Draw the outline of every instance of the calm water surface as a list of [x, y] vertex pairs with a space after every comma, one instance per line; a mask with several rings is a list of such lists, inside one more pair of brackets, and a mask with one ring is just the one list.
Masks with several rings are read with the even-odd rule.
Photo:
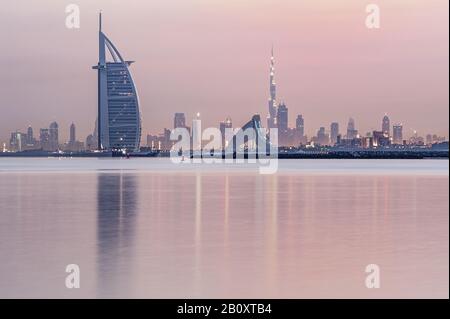
[[[85, 297], [166, 298], [337, 298], [449, 297], [449, 167], [447, 160], [282, 160], [277, 175], [260, 175], [254, 166], [174, 165], [166, 159], [24, 159], [0, 158], [0, 297], [50, 297], [73, 298]], [[65, 288], [65, 266], [72, 263], [79, 264], [81, 271], [81, 289]], [[374, 263], [381, 268], [381, 289], [365, 288], [365, 266]]]

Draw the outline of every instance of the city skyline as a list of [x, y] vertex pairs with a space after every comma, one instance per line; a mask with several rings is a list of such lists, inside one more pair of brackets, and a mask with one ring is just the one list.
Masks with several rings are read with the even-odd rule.
[[[328, 130], [324, 125], [320, 127], [315, 135], [308, 136], [304, 134], [304, 127], [305, 121], [301, 114], [296, 116], [296, 127], [288, 127], [288, 110], [285, 104], [279, 104], [277, 108], [277, 117], [280, 122], [276, 125], [279, 132], [278, 145], [284, 147], [304, 148], [319, 147], [347, 148], [358, 149], [385, 149], [398, 148], [402, 149], [426, 146], [430, 147], [434, 145], [446, 142], [448, 148], [448, 138], [430, 133], [421, 136], [416, 132], [411, 136], [405, 136], [402, 123], [395, 123], [391, 125], [391, 121], [386, 113], [381, 120], [380, 129], [363, 133], [358, 131], [354, 118], [349, 118], [345, 132], [340, 130], [339, 122], [331, 122]], [[69, 134], [68, 140], [59, 140], [59, 126], [57, 122], [50, 123], [49, 128], [39, 128], [39, 138], [35, 137], [33, 127], [29, 126], [25, 133], [19, 131], [11, 132], [9, 142], [2, 145], [2, 152], [40, 151], [53, 152], [74, 152], [95, 151], [99, 149], [99, 141], [98, 136], [99, 128], [96, 120], [95, 130], [82, 141], [77, 138], [76, 125], [72, 122], [68, 130]], [[149, 134], [140, 138], [142, 142], [140, 148], [155, 150], [171, 150], [174, 142], [171, 138], [172, 129], [164, 128], [163, 132], [155, 135]], [[187, 125], [186, 114], [177, 112], [173, 117], [173, 129], [185, 127], [191, 135], [195, 129], [198, 139], [201, 135], [200, 128], [201, 117], [199, 112], [192, 120], [192, 126]], [[233, 125], [231, 117], [227, 117], [224, 121], [220, 122], [216, 128], [220, 130], [222, 137], [221, 146], [224, 150], [230, 142], [225, 139], [225, 128], [238, 129]], [[249, 126], [253, 119], [257, 118], [259, 122], [258, 126], [261, 127], [260, 115], [256, 114], [252, 118], [252, 120], [240, 128], [242, 130]], [[200, 149], [207, 140], [197, 140], [194, 144]], [[128, 149], [125, 144], [122, 149], [127, 149], [128, 152], [139, 151], [133, 147]], [[109, 150], [118, 148], [110, 146]], [[103, 145], [102, 150], [108, 150]]]
[[[102, 30], [102, 11], [98, 16], [98, 32], [99, 40], [98, 63], [91, 68], [98, 72], [97, 95], [98, 104], [94, 131], [86, 137], [85, 143], [76, 140], [76, 128], [74, 122], [70, 126], [68, 143], [60, 144], [58, 123], [54, 120], [48, 128], [40, 128], [39, 139], [34, 138], [33, 128], [29, 126], [26, 133], [17, 131], [11, 132], [8, 148], [4, 142], [2, 152], [42, 151], [51, 152], [108, 151], [117, 150], [124, 152], [139, 152], [143, 146], [154, 150], [172, 150], [171, 129], [164, 128], [163, 134], [155, 135], [147, 134], [146, 144], [141, 143], [142, 127], [140, 112], [138, 91], [129, 68], [134, 61], [124, 60], [120, 52]], [[428, 133], [425, 138], [414, 131], [412, 136], [403, 135], [403, 124], [397, 123], [392, 126], [393, 135], [391, 135], [391, 122], [387, 113], [382, 117], [381, 130], [375, 129], [364, 134], [358, 130], [354, 118], [349, 117], [346, 134], [340, 133], [339, 122], [331, 122], [329, 131], [322, 125], [314, 136], [305, 135], [305, 121], [301, 113], [297, 115], [295, 127], [289, 125], [289, 109], [285, 103], [277, 101], [277, 87], [275, 79], [275, 63], [274, 48], [272, 44], [270, 60], [268, 112], [266, 129], [270, 130], [275, 128], [279, 131], [277, 145], [285, 147], [303, 147], [328, 146], [347, 149], [361, 148], [366, 149], [412, 146], [430, 146], [434, 144], [444, 142], [447, 138]], [[173, 128], [187, 128], [191, 135], [191, 146], [193, 150], [202, 150], [204, 142], [201, 131], [201, 117], [198, 111], [192, 121], [192, 129], [186, 125], [186, 114], [178, 112], [174, 114]], [[242, 126], [232, 127], [232, 120], [229, 116], [218, 124], [222, 135], [221, 146], [224, 151], [230, 141], [224, 138], [224, 129], [228, 128], [244, 130], [252, 126], [263, 127], [259, 113], [255, 113], [249, 122]]]
[[[51, 122], [49, 129], [41, 127], [39, 140], [34, 139], [32, 126], [28, 126], [26, 134], [17, 130], [10, 135], [9, 147], [20, 151], [24, 148], [29, 150], [38, 147], [48, 151], [55, 151], [64, 150], [68, 151], [122, 149], [130, 151], [139, 151], [139, 147], [161, 148], [170, 149], [172, 143], [170, 139], [170, 129], [164, 128], [163, 133], [158, 135], [147, 134], [145, 143], [142, 137], [138, 94], [131, 74], [128, 68], [135, 61], [128, 61], [124, 60], [117, 49], [102, 31], [102, 13], [99, 12], [99, 63], [91, 68], [98, 71], [98, 118], [102, 119], [99, 123], [96, 119], [93, 133], [87, 136], [84, 143], [75, 139], [75, 123], [71, 123], [69, 131], [69, 140], [65, 143], [60, 143], [58, 125], [56, 121]], [[305, 135], [305, 120], [302, 114], [298, 114], [295, 121], [295, 127], [290, 126], [289, 115], [289, 110], [285, 103], [277, 101], [275, 74], [275, 65], [274, 48], [272, 44], [270, 61], [269, 80], [269, 92], [267, 120], [267, 128], [277, 128], [279, 133], [279, 145], [295, 147], [311, 143], [326, 146], [346, 146], [367, 148], [406, 144], [417, 145], [429, 145], [445, 141], [448, 137], [429, 133], [422, 136], [415, 129], [409, 134], [404, 133], [404, 125], [399, 122], [391, 125], [391, 120], [386, 112], [381, 121], [381, 130], [374, 129], [365, 133], [358, 130], [353, 117], [349, 117], [346, 134], [340, 133], [339, 122], [331, 122], [329, 130], [322, 126], [318, 129], [317, 134]], [[182, 112], [174, 113], [173, 128], [184, 128], [191, 129], [186, 123], [186, 114]], [[224, 128], [239, 128], [239, 126], [232, 127], [232, 120], [228, 115], [225, 121], [220, 121], [218, 126], [224, 138]], [[192, 119], [193, 129], [200, 118], [200, 114], [198, 111]], [[109, 61], [105, 55], [107, 49], [113, 61]], [[110, 143], [110, 134], [114, 135], [114, 142]], [[122, 121], [116, 129], [116, 120]], [[203, 143], [197, 140], [198, 148]], [[222, 147], [226, 143], [222, 137]], [[3, 143], [3, 149], [6, 150], [6, 143]], [[131, 131], [133, 136], [127, 136]], [[131, 121], [130, 116], [136, 119]], [[256, 116], [261, 117], [257, 112]]]
[[[285, 102], [290, 114], [288, 126], [293, 127], [297, 115], [302, 114], [305, 121], [305, 134], [312, 137], [321, 126], [329, 129], [330, 122], [339, 122], [342, 131], [349, 117], [354, 117], [361, 133], [380, 129], [377, 118], [387, 112], [393, 123], [403, 123], [403, 134], [410, 137], [416, 129], [422, 137], [430, 133], [448, 136], [448, 66], [448, 40], [448, 28], [441, 28], [448, 18], [448, 3], [434, 2], [433, 6], [421, 1], [389, 5], [383, 0], [380, 4], [385, 18], [381, 30], [367, 30], [364, 25], [364, 8], [351, 0], [342, 7], [331, 4], [324, 8], [311, 2], [303, 5], [270, 2], [239, 4], [227, 4], [220, 1], [214, 5], [204, 5], [203, 9], [181, 6], [179, 10], [193, 10], [194, 14], [180, 22], [191, 33], [190, 42], [174, 36], [177, 41], [167, 41], [167, 36], [181, 31], [180, 26], [162, 29], [145, 37], [147, 44], [137, 43], [146, 31], [145, 15], [152, 14], [147, 5], [135, 4], [144, 11], [133, 16], [136, 22], [128, 24], [120, 20], [119, 15], [132, 16], [131, 10], [123, 6], [114, 7], [105, 3], [95, 5], [80, 0], [82, 22], [80, 30], [67, 30], [64, 25], [64, 7], [59, 8], [44, 0], [40, 8], [19, 1], [8, 9], [11, 16], [25, 18], [26, 14], [37, 13], [46, 21], [37, 19], [38, 27], [34, 29], [19, 27], [9, 39], [6, 51], [6, 61], [13, 60], [16, 70], [12, 71], [10, 64], [3, 64], [9, 82], [2, 86], [5, 90], [20, 90], [28, 94], [8, 95], [3, 103], [0, 125], [0, 141], [8, 142], [10, 132], [24, 130], [31, 124], [36, 130], [54, 120], [62, 127], [67, 127], [73, 122], [77, 123], [78, 135], [83, 137], [93, 132], [96, 110], [96, 77], [89, 68], [95, 55], [95, 36], [97, 13], [101, 7], [108, 13], [107, 30], [125, 56], [133, 56], [140, 64], [132, 71], [140, 88], [143, 123], [142, 137], [162, 131], [164, 127], [171, 127], [173, 112], [184, 112], [188, 123], [199, 111], [206, 126], [215, 126], [229, 116], [235, 126], [243, 125], [253, 113], [259, 113], [265, 123], [267, 108], [267, 73], [271, 44], [275, 47], [277, 92]], [[317, 19], [307, 18], [308, 25], [317, 26], [314, 34], [305, 33], [302, 27], [297, 30], [294, 43], [289, 43], [283, 35], [290, 23], [307, 24], [295, 19], [292, 14], [281, 15], [291, 9], [298, 14], [312, 12], [318, 14]], [[196, 26], [192, 17], [202, 12], [209, 13], [205, 22], [219, 32], [229, 34], [220, 42], [213, 40], [205, 30]], [[30, 45], [21, 39], [39, 32], [48, 34], [50, 39], [32, 48], [42, 63], [36, 68], [36, 58], [25, 53]], [[334, 21], [341, 14], [350, 19], [335, 27], [339, 40], [346, 42], [339, 46], [330, 34], [330, 28], [319, 23], [328, 17]], [[223, 23], [236, 11], [239, 6], [240, 14], [249, 19], [227, 32]], [[254, 44], [245, 43], [241, 37], [230, 39], [249, 26], [262, 28], [253, 30], [257, 36]], [[273, 13], [275, 22], [265, 22], [249, 13], [254, 8]], [[425, 47], [410, 54], [401, 39], [407, 33], [411, 42], [423, 43]], [[48, 76], [37, 84], [22, 77], [24, 67], [32, 80], [44, 67]], [[357, 28], [354, 47], [344, 35], [352, 25]], [[415, 20], [400, 14], [403, 7], [422, 18]], [[167, 12], [171, 6], [159, 3], [156, 11]], [[434, 34], [434, 39], [424, 39], [428, 29]], [[63, 130], [60, 139], [67, 140], [69, 130]], [[48, 88], [59, 90], [50, 99]], [[421, 61], [431, 58], [436, 62], [421, 65]], [[359, 47], [373, 45], [373, 52]], [[51, 66], [49, 50], [54, 50]], [[73, 86], [82, 94], [72, 94]], [[424, 27], [425, 33], [413, 32]], [[10, 16], [1, 16], [9, 22]], [[382, 32], [390, 34], [386, 39]], [[370, 92], [374, 86], [378, 92]]]

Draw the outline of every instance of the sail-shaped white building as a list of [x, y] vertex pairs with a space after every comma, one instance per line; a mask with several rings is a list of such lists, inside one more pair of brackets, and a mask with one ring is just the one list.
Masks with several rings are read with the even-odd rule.
[[[139, 99], [136, 87], [131, 74], [129, 67], [133, 61], [125, 61], [115, 46], [102, 31], [102, 17], [100, 12], [99, 21], [99, 57], [98, 64], [92, 68], [98, 70], [98, 150], [124, 150], [130, 152], [139, 150], [141, 135], [141, 121], [139, 109]], [[111, 60], [107, 60], [106, 53], [109, 52]]]

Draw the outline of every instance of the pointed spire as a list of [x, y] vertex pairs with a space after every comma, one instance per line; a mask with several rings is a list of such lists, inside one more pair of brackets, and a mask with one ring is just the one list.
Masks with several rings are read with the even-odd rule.
[[102, 32], [102, 12], [100, 9], [99, 16], [99, 32]]

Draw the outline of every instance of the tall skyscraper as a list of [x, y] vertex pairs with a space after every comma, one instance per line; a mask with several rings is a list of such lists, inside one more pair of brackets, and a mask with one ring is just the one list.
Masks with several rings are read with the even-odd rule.
[[334, 145], [337, 143], [339, 132], [339, 123], [335, 122], [332, 122], [330, 126], [330, 136], [331, 144]]
[[[141, 122], [139, 108], [139, 100], [137, 90], [132, 77], [129, 67], [133, 61], [125, 61], [115, 46], [102, 31], [102, 17], [100, 12], [99, 21], [99, 61], [97, 65], [92, 67], [98, 71], [98, 148], [103, 150], [120, 149], [125, 149], [128, 151], [139, 151], [141, 135]], [[109, 52], [113, 61], [107, 61], [106, 56], [106, 48]]]
[[386, 113], [382, 120], [382, 129], [381, 131], [389, 137], [390, 135], [390, 120]]
[[402, 124], [396, 124], [394, 125], [393, 126], [393, 143], [398, 145], [403, 144], [403, 128]]
[[85, 141], [86, 146], [86, 150], [91, 151], [95, 150], [97, 147], [97, 140], [94, 136], [93, 134], [89, 134], [86, 139], [86, 143]]
[[171, 132], [171, 130], [166, 128], [165, 127], [162, 136], [160, 137], [161, 145], [160, 149], [164, 150], [169, 151], [171, 150], [175, 142], [170, 140]]
[[73, 145], [75, 143], [76, 139], [76, 128], [74, 123], [73, 123], [70, 125], [69, 144]]
[[[76, 139], [76, 127], [74, 123], [73, 122], [70, 126], [69, 133], [69, 139], [68, 143], [64, 145], [64, 150], [66, 151], [75, 152], [79, 152], [85, 149], [84, 144]], [[92, 135], [90, 135], [86, 140], [86, 149], [88, 150], [92, 150], [92, 147], [95, 143]]]
[[50, 138], [49, 129], [47, 128], [41, 128], [40, 130], [39, 141], [41, 148], [45, 151], [46, 151], [50, 150], [50, 146], [49, 142]]
[[317, 143], [321, 145], [328, 145], [329, 143], [329, 135], [326, 133], [325, 128], [326, 127], [320, 127], [320, 128], [317, 133]]
[[186, 128], [186, 121], [185, 114], [183, 113], [175, 113], [174, 118], [174, 129], [179, 128]]
[[348, 122], [347, 129], [347, 139], [355, 139], [357, 137], [358, 133], [358, 132], [355, 127], [355, 122], [353, 118], [350, 118]]
[[33, 130], [31, 126], [29, 126], [27, 130], [27, 134], [26, 139], [27, 144], [30, 145], [34, 144], [34, 141]]
[[300, 137], [303, 137], [304, 135], [304, 117], [303, 119], [302, 115], [298, 115], [296, 121], [296, 129]]
[[288, 143], [289, 138], [288, 119], [288, 109], [284, 103], [282, 103], [278, 106], [277, 111], [277, 119], [278, 133], [280, 146], [286, 146]]
[[26, 138], [27, 138], [26, 134], [19, 132], [12, 132], [11, 135], [9, 144], [10, 150], [14, 151], [19, 152], [23, 151], [26, 143]]
[[304, 119], [302, 115], [298, 115], [296, 119], [296, 126], [295, 135], [296, 137], [295, 144], [302, 144], [306, 141], [304, 129]]
[[277, 108], [276, 93], [275, 70], [275, 64], [273, 46], [272, 49], [271, 55], [270, 70], [270, 74], [269, 83], [270, 95], [268, 104], [269, 108], [269, 112], [267, 120], [267, 127], [269, 128], [273, 128], [277, 127]]
[[58, 125], [56, 122], [52, 122], [50, 125], [49, 130], [49, 150], [52, 151], [58, 151], [59, 149], [59, 130]]

